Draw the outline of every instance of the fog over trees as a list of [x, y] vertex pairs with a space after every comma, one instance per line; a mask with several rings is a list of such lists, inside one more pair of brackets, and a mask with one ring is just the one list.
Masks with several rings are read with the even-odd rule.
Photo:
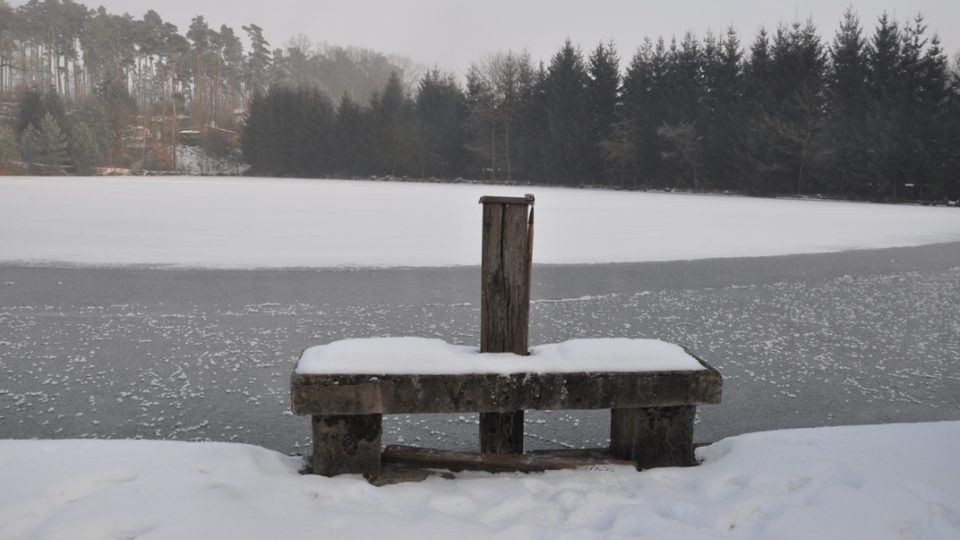
[[960, 198], [960, 74], [920, 16], [901, 22], [885, 16], [865, 24], [849, 9], [829, 34], [802, 20], [741, 37], [733, 27], [724, 33], [649, 39], [635, 51], [618, 51], [615, 43], [601, 43], [584, 50], [568, 39], [549, 60], [540, 61], [523, 52], [503, 51], [477, 59], [463, 79], [436, 69], [420, 71], [409, 60], [294, 38], [283, 48], [272, 48], [257, 25], [216, 29], [198, 15], [184, 34], [151, 10], [140, 19], [93, 10], [67, 0], [34, 0], [15, 9], [0, 1], [0, 96], [19, 103], [18, 117], [0, 130], [0, 158], [45, 159], [89, 171], [92, 163], [132, 162], [125, 140], [134, 124], [146, 131], [141, 165], [162, 168], [169, 163], [169, 145], [178, 127], [239, 129], [242, 156], [256, 174], [283, 176], [458, 178], [581, 186], [726, 191], [753, 194], [815, 194], [868, 200], [939, 200]]

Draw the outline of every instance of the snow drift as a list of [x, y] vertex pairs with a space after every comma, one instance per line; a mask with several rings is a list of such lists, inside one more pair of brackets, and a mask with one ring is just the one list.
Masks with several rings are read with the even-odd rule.
[[433, 477], [423, 482], [375, 488], [358, 477], [299, 476], [300, 460], [253, 446], [216, 443], [81, 440], [0, 442], [0, 539], [47, 538], [253, 539], [274, 538], [656, 538], [689, 539], [732, 538], [757, 539], [865, 538], [876, 540], [910, 538], [954, 540], [960, 530], [960, 422], [787, 430], [731, 437], [698, 451], [705, 463], [695, 468], [668, 468], [637, 472], [627, 466], [530, 474], [460, 474], [456, 481]]

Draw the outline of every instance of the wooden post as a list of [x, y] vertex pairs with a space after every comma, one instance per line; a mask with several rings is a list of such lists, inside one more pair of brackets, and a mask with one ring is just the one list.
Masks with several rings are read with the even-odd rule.
[[369, 478], [379, 477], [381, 473], [381, 448], [382, 414], [370, 414], [366, 415], [312, 415], [313, 441], [313, 458], [312, 463], [314, 475], [334, 476], [340, 474], [362, 474]]
[[[532, 254], [533, 209], [534, 197], [529, 194], [525, 197], [481, 197], [480, 202], [483, 206], [483, 230], [481, 276], [482, 280], [481, 299], [481, 352], [507, 352], [524, 355], [528, 354], [529, 307]], [[523, 411], [508, 412], [480, 414], [480, 445], [482, 453], [523, 453]]]
[[611, 412], [611, 451], [615, 458], [632, 460], [639, 469], [672, 466], [686, 466], [695, 464], [693, 441], [694, 420], [696, 409], [695, 405], [682, 406], [634, 408], [614, 408]]

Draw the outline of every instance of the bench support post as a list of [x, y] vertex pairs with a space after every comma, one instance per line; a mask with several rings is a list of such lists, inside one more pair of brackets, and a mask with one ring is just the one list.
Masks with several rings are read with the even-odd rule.
[[[483, 223], [481, 277], [481, 329], [480, 352], [508, 352], [523, 355], [528, 354], [528, 339], [533, 230], [533, 195], [522, 198], [484, 197], [479, 201], [483, 206]], [[524, 411], [480, 413], [479, 423], [481, 453], [523, 453]]]
[[313, 473], [327, 476], [334, 476], [340, 474], [362, 474], [369, 478], [379, 477], [381, 472], [381, 446], [382, 414], [371, 414], [369, 415], [342, 415], [332, 416], [312, 415], [313, 441]]
[[633, 460], [639, 469], [670, 466], [686, 466], [695, 464], [693, 441], [695, 406], [676, 406], [640, 408], [611, 409], [611, 450], [615, 458]]

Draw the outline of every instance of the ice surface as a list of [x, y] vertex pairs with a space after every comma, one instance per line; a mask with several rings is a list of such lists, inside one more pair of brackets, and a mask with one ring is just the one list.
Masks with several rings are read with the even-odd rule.
[[960, 240], [960, 213], [956, 209], [900, 205], [549, 188], [330, 180], [164, 177], [56, 178], [0, 177], [0, 262], [12, 261], [102, 265], [148, 264], [215, 268], [476, 265], [480, 262], [481, 195], [518, 196], [531, 191], [537, 196], [535, 263], [587, 263], [652, 261], [793, 254], [916, 245]]
[[253, 446], [223, 443], [82, 440], [0, 440], [0, 540], [39, 538], [101, 539], [106, 538], [203, 539], [324, 538], [582, 538], [759, 539], [866, 538], [873, 540], [916, 538], [954, 540], [960, 527], [960, 422], [785, 430], [732, 437], [697, 451], [705, 463], [694, 468], [664, 468], [640, 472], [617, 466], [536, 474], [459, 474], [455, 481], [432, 477], [423, 482], [375, 488], [356, 475], [331, 478], [298, 475], [301, 460]]
[[414, 337], [388, 337], [343, 340], [306, 349], [299, 360], [296, 370], [297, 374], [415, 374], [518, 373], [684, 371], [705, 369], [702, 365], [679, 346], [654, 339], [605, 338], [572, 340], [561, 343], [541, 345], [531, 348], [528, 356], [505, 353], [480, 353], [477, 347], [451, 345], [442, 340]]

